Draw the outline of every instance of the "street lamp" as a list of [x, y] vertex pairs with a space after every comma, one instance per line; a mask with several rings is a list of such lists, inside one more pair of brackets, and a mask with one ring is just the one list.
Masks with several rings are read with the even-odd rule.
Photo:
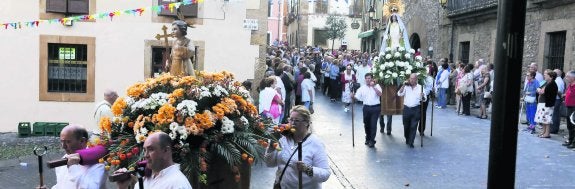
[[447, 6], [447, 4], [448, 0], [439, 0], [439, 2], [441, 6], [441, 7], [445, 9]]
[[375, 17], [375, 10], [373, 6], [371, 6], [368, 12], [369, 14], [369, 18], [371, 19]]

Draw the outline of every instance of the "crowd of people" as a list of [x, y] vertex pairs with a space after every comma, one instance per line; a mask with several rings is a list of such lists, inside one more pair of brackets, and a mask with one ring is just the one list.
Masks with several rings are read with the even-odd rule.
[[567, 123], [568, 135], [566, 140], [563, 145], [570, 149], [575, 148], [575, 128], [571, 114], [575, 111], [575, 82], [575, 71], [570, 71], [565, 74], [562, 70], [558, 69], [553, 70], [549, 69], [544, 70], [542, 75], [538, 70], [537, 63], [531, 63], [525, 75], [522, 103], [524, 103], [527, 123], [525, 130], [535, 134], [539, 125], [541, 128], [537, 136], [541, 138], [550, 138], [552, 134], [558, 134], [562, 117], [567, 117]]
[[[270, 143], [263, 155], [266, 164], [277, 169], [274, 188], [296, 188], [299, 181], [298, 172], [304, 173], [302, 179], [304, 188], [320, 188], [330, 175], [327, 153], [321, 140], [311, 132], [311, 116], [314, 112], [313, 105], [317, 91], [329, 97], [332, 103], [341, 102], [343, 111], [347, 112], [354, 101], [363, 104], [363, 119], [365, 134], [365, 146], [374, 147], [378, 121], [381, 127], [380, 133], [391, 135], [391, 115], [381, 115], [380, 98], [383, 90], [371, 73], [374, 58], [379, 52], [365, 52], [340, 50], [330, 51], [315, 47], [296, 48], [279, 43], [268, 48], [267, 68], [264, 77], [258, 86], [258, 109], [261, 116], [269, 118], [276, 124], [289, 123], [296, 131], [279, 139], [278, 147]], [[418, 74], [412, 73], [406, 82], [402, 84], [395, 95], [404, 97], [402, 117], [406, 145], [413, 149], [417, 130], [422, 136], [425, 130], [426, 113], [430, 100], [437, 99], [437, 109], [446, 108], [448, 104], [456, 105], [458, 115], [471, 115], [470, 108], [479, 108], [478, 119], [488, 119], [487, 110], [490, 104], [493, 91], [493, 64], [487, 64], [481, 59], [474, 64], [452, 63], [446, 58], [440, 59], [436, 64], [429, 57], [423, 60], [428, 71], [423, 84], [418, 83]], [[525, 76], [522, 100], [525, 104], [528, 125], [525, 130], [535, 132], [538, 124], [542, 126], [538, 137], [549, 138], [551, 133], [558, 133], [561, 114], [571, 115], [575, 109], [575, 71], [569, 71], [565, 76], [561, 70], [545, 70], [542, 74], [537, 71], [537, 65], [533, 63], [529, 67]], [[88, 137], [86, 130], [76, 124], [65, 127], [60, 137], [68, 159], [68, 166], [59, 167], [56, 171], [58, 183], [54, 188], [63, 188], [83, 186], [90, 188], [99, 188], [105, 185], [104, 170], [102, 164], [80, 165], [78, 151], [85, 148]], [[145, 157], [154, 177], [145, 177], [142, 184], [146, 187], [164, 187], [191, 188], [190, 184], [179, 169], [179, 165], [171, 159], [170, 137], [163, 133], [155, 133], [144, 141]], [[104, 100], [96, 105], [94, 116], [95, 120], [110, 114], [110, 106], [118, 96], [116, 92], [107, 89], [104, 95]], [[575, 127], [572, 121], [567, 121], [569, 136], [563, 145], [569, 148], [575, 148]], [[136, 179], [132, 178], [118, 183], [118, 188], [127, 188], [138, 185]], [[300, 161], [293, 158], [300, 142], [303, 147], [301, 151], [303, 159]], [[252, 84], [243, 82], [249, 89]], [[117, 173], [126, 171], [121, 169]]]

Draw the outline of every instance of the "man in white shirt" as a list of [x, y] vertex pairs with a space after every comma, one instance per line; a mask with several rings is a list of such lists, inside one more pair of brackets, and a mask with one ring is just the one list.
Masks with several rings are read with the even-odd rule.
[[447, 98], [446, 94], [449, 87], [449, 78], [450, 72], [448, 69], [448, 64], [444, 62], [441, 66], [442, 68], [437, 76], [436, 82], [436, 86], [438, 89], [438, 108], [446, 108], [447, 102]]
[[558, 91], [554, 107], [554, 113], [552, 117], [552, 123], [550, 127], [550, 133], [553, 134], [557, 134], [559, 130], [560, 125], [561, 113], [560, 114], [562, 103], [563, 105], [563, 100], [561, 100], [561, 96], [564, 94], [565, 88], [565, 83], [561, 76], [563, 75], [563, 73], [560, 69], [557, 69], [553, 70], [557, 75], [555, 82], [558, 88]]
[[[145, 151], [144, 157], [147, 161], [146, 168], [152, 170], [152, 175], [145, 177], [143, 185], [145, 189], [165, 188], [176, 189], [191, 189], [192, 187], [184, 174], [180, 170], [180, 165], [173, 162], [172, 155], [171, 139], [168, 134], [161, 132], [157, 132], [150, 135], [145, 141], [143, 147]], [[125, 189], [135, 184], [135, 178], [133, 177], [130, 179], [123, 181], [117, 183], [119, 189]], [[116, 171], [116, 175], [118, 173], [125, 172], [125, 169]], [[136, 188], [140, 188], [139, 187], [136, 183]]]
[[76, 188], [95, 189], [106, 188], [105, 179], [105, 169], [103, 164], [99, 163], [91, 165], [80, 165], [80, 156], [76, 151], [87, 148], [88, 134], [85, 128], [75, 125], [68, 125], [61, 131], [60, 138], [62, 146], [66, 153], [67, 154], [63, 157], [68, 159], [67, 166], [56, 167], [55, 170], [57, 179], [57, 183], [51, 189], [63, 189]]
[[313, 105], [315, 94], [315, 84], [311, 79], [311, 75], [313, 75], [309, 72], [305, 72], [307, 73], [304, 73], [304, 79], [301, 84], [302, 96], [302, 101], [307, 109], [310, 110], [310, 106]]
[[417, 73], [412, 73], [408, 81], [398, 90], [397, 95], [404, 98], [403, 118], [404, 132], [404, 136], [406, 140], [406, 144], [411, 148], [414, 148], [414, 142], [417, 126], [420, 120], [421, 116], [421, 109], [420, 105], [421, 101], [425, 101], [426, 98], [421, 85], [417, 84]]
[[376, 143], [375, 138], [377, 130], [377, 121], [379, 117], [381, 112], [380, 101], [380, 97], [382, 94], [382, 89], [373, 79], [373, 74], [368, 72], [365, 76], [365, 81], [366, 85], [361, 86], [356, 93], [352, 91], [351, 96], [363, 102], [363, 116], [364, 128], [366, 135], [366, 139], [365, 144], [372, 148], [373, 148], [375, 143]]
[[104, 117], [112, 118], [113, 116], [111, 109], [112, 104], [114, 103], [118, 96], [116, 92], [111, 90], [106, 90], [104, 94], [104, 100], [97, 104], [95, 110], [93, 117], [94, 117], [96, 124], [96, 129], [99, 124], [101, 118]]
[[362, 63], [356, 66], [357, 73], [356, 77], [358, 81], [357, 82], [362, 86], [366, 84], [365, 81], [365, 74], [369, 73], [371, 71], [371, 67], [367, 64], [367, 61], [359, 61]]

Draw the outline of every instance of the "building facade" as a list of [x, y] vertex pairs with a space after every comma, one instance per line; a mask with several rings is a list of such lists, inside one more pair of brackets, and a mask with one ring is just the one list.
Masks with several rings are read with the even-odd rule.
[[352, 8], [354, 1], [320, 0], [305, 1], [297, 0], [288, 5], [288, 12], [286, 24], [288, 28], [287, 31], [287, 39], [290, 44], [296, 46], [318, 46], [327, 49], [331, 49], [332, 45], [332, 41], [327, 39], [325, 36], [326, 28], [326, 20], [329, 15], [336, 15], [345, 20], [347, 27], [346, 33], [344, 39], [337, 39], [333, 41], [333, 48], [338, 49], [343, 46], [351, 50], [361, 50], [361, 43], [359, 38], [357, 37], [361, 30], [351, 28], [351, 23], [352, 23], [359, 18], [354, 17]]
[[[162, 54], [165, 44], [163, 39], [155, 39], [156, 34], [162, 34], [162, 26], [170, 27], [175, 18], [160, 11], [147, 10], [138, 15], [118, 15], [124, 12], [119, 12], [112, 18], [77, 21], [65, 25], [58, 23], [42, 23], [36, 27], [9, 28], [0, 30], [0, 49], [5, 53], [0, 53], [0, 57], [13, 63], [6, 65], [0, 79], [6, 81], [0, 83], [0, 103], [6, 110], [0, 116], [0, 132], [16, 131], [19, 122], [65, 122], [81, 124], [92, 130], [97, 128], [93, 116], [96, 103], [103, 100], [103, 94], [106, 89], [117, 90], [120, 96], [124, 95], [128, 86], [158, 74], [162, 65]], [[230, 1], [215, 0], [196, 4], [186, 21], [193, 23], [194, 28], [188, 28], [187, 37], [192, 39], [197, 49], [196, 69], [213, 72], [227, 70], [235, 74], [237, 81], [258, 78], [258, 70], [265, 66], [265, 56], [267, 25], [266, 6], [268, 1], [262, 0]], [[53, 0], [27, 1], [8, 0], [1, 2], [0, 23], [63, 18], [72, 15], [93, 15], [97, 13], [154, 6], [175, 1], [171, 0], [135, 1], [73, 1], [86, 3], [83, 10], [75, 12], [71, 9], [77, 5], [63, 6], [63, 13], [58, 11], [58, 3], [73, 2], [64, 0], [57, 1]], [[245, 19], [256, 20], [257, 29], [253, 30], [244, 28]]]
[[[444, 6], [437, 1], [429, 0], [404, 0], [405, 10], [402, 18], [407, 28], [412, 48], [419, 48], [423, 56], [432, 55], [435, 61], [441, 58], [449, 58], [451, 62], [473, 63], [481, 58], [490, 63], [494, 63], [494, 57], [497, 26], [497, 0], [448, 0]], [[574, 69], [573, 61], [575, 60], [575, 0], [527, 0], [527, 6], [523, 60], [525, 66], [532, 62], [539, 64], [539, 70], [559, 68], [566, 71]], [[388, 18], [378, 15], [382, 13], [383, 5], [376, 1], [365, 1], [375, 6], [376, 18], [384, 21], [379, 24], [381, 29], [375, 30], [371, 27], [363, 28], [364, 33], [370, 30], [374, 32], [371, 36], [364, 38], [362, 45], [364, 49], [372, 49], [370, 42], [375, 44], [375, 49], [379, 49], [384, 28]], [[369, 10], [369, 6], [362, 6], [364, 15]], [[369, 20], [363, 19], [364, 24], [369, 25]]]

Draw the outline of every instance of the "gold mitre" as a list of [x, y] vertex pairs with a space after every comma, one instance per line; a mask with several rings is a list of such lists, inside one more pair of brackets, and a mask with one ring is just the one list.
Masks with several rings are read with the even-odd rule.
[[384, 4], [383, 9], [383, 14], [388, 18], [394, 13], [398, 14], [401, 16], [403, 16], [404, 10], [405, 10], [404, 5], [401, 0], [389, 0]]

